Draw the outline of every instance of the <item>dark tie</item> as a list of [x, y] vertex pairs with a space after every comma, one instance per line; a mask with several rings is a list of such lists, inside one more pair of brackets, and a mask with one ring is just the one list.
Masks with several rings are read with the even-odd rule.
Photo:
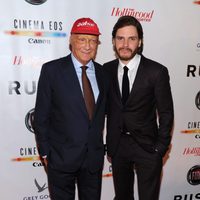
[[125, 65], [124, 68], [124, 72], [122, 82], [122, 102], [124, 106], [129, 96], [129, 82], [128, 73], [128, 69]]
[[92, 117], [95, 105], [94, 95], [92, 89], [90, 82], [87, 76], [86, 71], [88, 67], [87, 66], [83, 66], [81, 67], [82, 69], [82, 85], [84, 97], [86, 107], [89, 117], [90, 121], [92, 118]]

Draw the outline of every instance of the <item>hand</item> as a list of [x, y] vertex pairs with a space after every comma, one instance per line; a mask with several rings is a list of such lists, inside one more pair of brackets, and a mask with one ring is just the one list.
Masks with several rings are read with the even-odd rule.
[[43, 158], [43, 162], [45, 166], [46, 168], [48, 164], [47, 157], [45, 157]]

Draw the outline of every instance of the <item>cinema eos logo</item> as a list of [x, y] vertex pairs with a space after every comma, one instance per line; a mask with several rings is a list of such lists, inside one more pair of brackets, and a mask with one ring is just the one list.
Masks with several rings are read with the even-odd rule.
[[6, 30], [5, 33], [6, 35], [15, 36], [19, 36], [27, 38], [28, 37], [27, 41], [28, 41], [29, 44], [51, 44], [51, 39], [49, 38], [63, 38], [67, 36], [67, 34], [63, 32], [63, 22], [61, 21], [45, 21], [41, 20], [23, 19], [13, 19], [13, 26], [11, 30]]
[[33, 5], [40, 5], [46, 2], [48, 0], [24, 0], [27, 2]]
[[20, 163], [27, 162], [31, 162], [33, 167], [35, 168], [36, 167], [43, 167], [44, 165], [41, 161], [40, 157], [38, 153], [37, 147], [35, 146], [33, 147], [20, 147], [18, 151], [19, 153], [18, 157], [15, 157], [11, 159], [12, 162], [16, 162]]
[[200, 121], [190, 121], [189, 123], [188, 121], [187, 128], [187, 129], [181, 131], [182, 134], [191, 135], [192, 133], [192, 135], [194, 134], [195, 135], [195, 139], [200, 139]]
[[187, 176], [187, 180], [189, 184], [194, 185], [199, 185], [200, 183], [200, 165], [195, 165], [197, 166], [194, 166], [188, 171]]

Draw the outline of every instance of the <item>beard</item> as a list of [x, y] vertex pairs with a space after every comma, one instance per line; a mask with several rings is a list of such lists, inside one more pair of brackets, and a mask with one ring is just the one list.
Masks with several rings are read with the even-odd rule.
[[[128, 61], [132, 59], [137, 53], [137, 49], [138, 50], [137, 48], [134, 52], [132, 49], [128, 48], [121, 48], [117, 49], [116, 46], [113, 46], [113, 48], [117, 57], [121, 60], [124, 61]], [[130, 54], [126, 55], [121, 54], [120, 51], [122, 51], [125, 50], [129, 52], [130, 52]]]

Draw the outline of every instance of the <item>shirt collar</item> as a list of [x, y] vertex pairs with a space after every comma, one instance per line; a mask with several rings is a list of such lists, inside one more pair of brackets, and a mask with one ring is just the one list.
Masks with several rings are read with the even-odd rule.
[[[71, 52], [71, 55], [72, 61], [76, 70], [79, 70], [81, 66], [83, 66], [75, 57]], [[91, 59], [86, 65], [87, 66], [89, 71], [93, 71], [94, 69], [94, 65]]]
[[137, 54], [129, 61], [129, 63], [127, 65], [123, 64], [121, 60], [119, 60], [119, 66], [123, 69], [124, 66], [127, 66], [128, 69], [131, 70], [135, 69], [137, 67], [141, 57], [141, 55]]

